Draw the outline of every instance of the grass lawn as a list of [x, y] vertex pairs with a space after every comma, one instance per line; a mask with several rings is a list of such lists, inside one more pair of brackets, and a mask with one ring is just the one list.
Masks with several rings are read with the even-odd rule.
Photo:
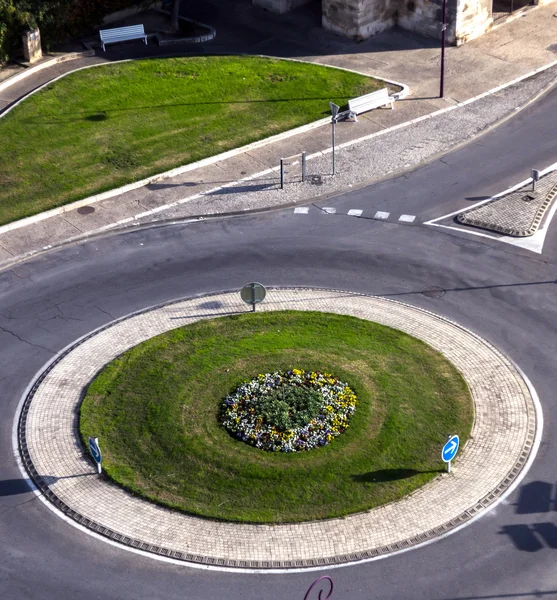
[[[342, 516], [398, 499], [432, 479], [444, 468], [439, 456], [448, 434], [459, 433], [464, 444], [472, 427], [473, 409], [467, 386], [455, 367], [429, 346], [399, 331], [351, 317], [309, 312], [285, 312], [244, 314], [199, 322], [159, 336], [132, 349], [108, 365], [89, 386], [80, 414], [80, 435], [99, 437], [106, 474], [121, 485], [149, 499], [194, 514], [226, 520], [262, 523], [293, 522]], [[326, 446], [299, 453], [265, 452], [230, 436], [218, 420], [222, 399], [240, 383], [261, 373], [296, 368], [330, 372], [350, 385], [359, 399], [349, 428]]]
[[255, 141], [316, 120], [329, 114], [329, 100], [343, 106], [349, 98], [373, 91], [384, 86], [382, 82], [352, 73], [316, 65], [253, 57], [201, 57], [142, 60], [102, 66], [73, 73], [30, 97], [0, 120], [0, 225]]

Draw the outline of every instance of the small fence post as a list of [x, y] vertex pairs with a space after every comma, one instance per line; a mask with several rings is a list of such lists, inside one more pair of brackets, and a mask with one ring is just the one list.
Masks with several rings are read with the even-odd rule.
[[280, 161], [280, 188], [283, 189], [284, 189], [284, 159], [281, 158]]
[[305, 182], [306, 176], [306, 151], [303, 151], [302, 154], [301, 162], [302, 176], [302, 182]]

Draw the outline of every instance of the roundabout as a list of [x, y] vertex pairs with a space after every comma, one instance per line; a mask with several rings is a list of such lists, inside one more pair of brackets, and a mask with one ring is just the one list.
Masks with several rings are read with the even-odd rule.
[[162, 333], [205, 318], [246, 312], [236, 293], [223, 293], [166, 304], [119, 320], [73, 344], [41, 372], [24, 399], [19, 429], [19, 443], [26, 467], [37, 485], [58, 511], [95, 532], [133, 548], [187, 562], [226, 567], [268, 569], [320, 566], [367, 560], [420, 544], [470, 522], [500, 499], [520, 475], [529, 458], [536, 435], [536, 406], [526, 383], [513, 364], [481, 338], [444, 318], [399, 302], [338, 291], [274, 288], [262, 307], [263, 311], [306, 310], [353, 316], [395, 328], [424, 341], [451, 361], [466, 380], [474, 403], [475, 417], [471, 437], [449, 476], [444, 474], [400, 501], [343, 518], [304, 523], [261, 526], [207, 520], [157, 507], [98, 477], [76, 436], [76, 416], [84, 388], [105, 365], [136, 345]]

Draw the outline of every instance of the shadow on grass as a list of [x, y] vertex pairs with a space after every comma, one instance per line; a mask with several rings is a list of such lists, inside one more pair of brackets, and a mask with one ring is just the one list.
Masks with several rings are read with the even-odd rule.
[[[66, 123], [82, 121], [99, 122], [105, 121], [111, 117], [115, 117], [119, 113], [127, 113], [137, 111], [149, 111], [172, 108], [191, 107], [218, 105], [239, 105], [262, 104], [321, 101], [326, 102], [333, 101], [342, 102], [342, 109], [346, 108], [345, 97], [341, 98], [317, 97], [310, 97], [306, 98], [286, 98], [266, 99], [244, 100], [232, 100], [197, 102], [190, 102], [144, 106], [139, 106], [124, 108], [111, 108], [104, 110], [100, 109], [93, 112], [88, 111], [81, 116], [72, 117], [63, 115], [59, 118], [53, 115], [38, 115], [22, 120], [22, 124], [33, 125], [57, 125], [62, 123]], [[320, 113], [325, 116], [331, 115], [327, 109]]]
[[422, 471], [411, 469], [382, 469], [384, 470], [379, 470], [351, 476], [354, 481], [369, 483], [376, 483], [396, 481], [413, 477], [413, 476], [426, 473], [441, 473], [445, 471], [442, 469], [438, 470]]

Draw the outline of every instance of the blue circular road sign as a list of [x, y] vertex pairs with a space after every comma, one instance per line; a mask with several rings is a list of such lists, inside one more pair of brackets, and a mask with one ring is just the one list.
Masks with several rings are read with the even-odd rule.
[[444, 446], [442, 450], [442, 460], [447, 463], [453, 459], [457, 453], [459, 446], [459, 435], [452, 435], [449, 439]]

